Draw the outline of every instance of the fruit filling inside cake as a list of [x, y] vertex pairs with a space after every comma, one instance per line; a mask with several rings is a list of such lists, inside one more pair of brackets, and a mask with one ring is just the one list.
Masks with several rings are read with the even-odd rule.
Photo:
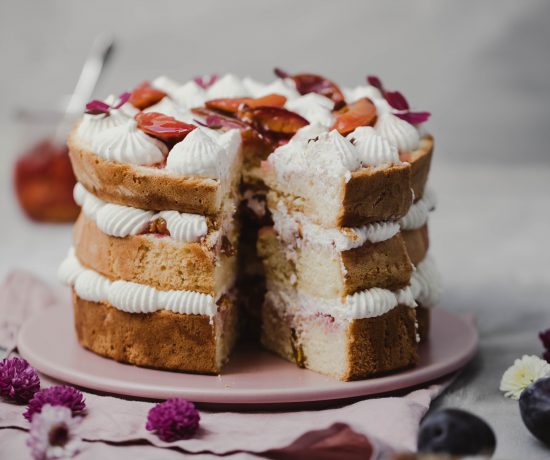
[[291, 74], [276, 68], [276, 80], [267, 84], [233, 75], [198, 77], [182, 85], [164, 76], [142, 83], [129, 92], [90, 102], [68, 139], [69, 151], [77, 182], [73, 195], [82, 210], [74, 229], [74, 248], [59, 269], [60, 277], [72, 287], [77, 335], [82, 345], [101, 355], [137, 365], [193, 372], [218, 373], [229, 357], [239, 329], [243, 336], [260, 337], [264, 347], [299, 365], [343, 380], [358, 379], [415, 365], [418, 343], [429, 336], [429, 309], [437, 303], [440, 291], [438, 276], [428, 252], [428, 215], [435, 205], [432, 192], [425, 191], [433, 150], [433, 138], [420, 127], [430, 114], [413, 110], [401, 92], [387, 90], [377, 77], [368, 77], [366, 84], [348, 89], [314, 73]]

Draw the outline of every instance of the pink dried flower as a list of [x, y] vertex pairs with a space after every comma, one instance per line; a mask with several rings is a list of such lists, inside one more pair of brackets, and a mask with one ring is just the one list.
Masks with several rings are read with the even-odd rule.
[[216, 74], [210, 74], [212, 75], [198, 76], [193, 78], [193, 81], [202, 88], [207, 89], [215, 83], [218, 79], [218, 75]]
[[43, 407], [47, 404], [54, 406], [64, 406], [71, 410], [73, 415], [82, 412], [86, 407], [83, 395], [80, 391], [72, 387], [64, 385], [57, 385], [40, 391], [36, 393], [29, 403], [26, 411], [23, 415], [28, 421], [32, 421], [35, 414], [40, 413]]
[[10, 398], [17, 402], [26, 403], [33, 398], [34, 394], [40, 390], [40, 380], [36, 371], [26, 360], [14, 356], [13, 358], [5, 359], [0, 362], [0, 395], [6, 398]]
[[149, 411], [146, 426], [147, 431], [154, 431], [160, 439], [166, 442], [172, 442], [177, 440], [190, 438], [195, 434], [199, 426], [200, 417], [198, 412], [193, 403], [181, 398], [174, 398], [158, 404]]
[[415, 112], [411, 111], [409, 104], [405, 97], [399, 91], [387, 91], [378, 77], [370, 75], [372, 76], [367, 76], [367, 82], [372, 86], [376, 87], [382, 94], [393, 109], [396, 116], [412, 124], [420, 124], [426, 122], [431, 115], [429, 112]]
[[114, 109], [118, 109], [124, 105], [129, 99], [132, 94], [128, 92], [124, 92], [119, 96], [116, 104], [110, 105], [103, 101], [99, 100], [93, 100], [87, 103], [85, 113], [92, 115], [98, 115], [103, 114], [108, 116], [110, 114], [110, 110]]
[[81, 439], [78, 433], [78, 429], [82, 419], [78, 417], [73, 418], [69, 408], [62, 406], [54, 406], [47, 404], [42, 408], [42, 412], [33, 417], [27, 445], [31, 449], [31, 453], [34, 460], [45, 460], [71, 457], [80, 451]]

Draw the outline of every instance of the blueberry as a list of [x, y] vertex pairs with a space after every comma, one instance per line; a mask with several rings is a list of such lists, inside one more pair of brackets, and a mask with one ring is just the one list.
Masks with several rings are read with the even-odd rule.
[[430, 414], [422, 420], [418, 437], [418, 452], [423, 453], [443, 453], [453, 455], [492, 455], [496, 447], [496, 437], [491, 427], [482, 419], [465, 411], [457, 409], [445, 409]]
[[519, 402], [520, 411], [522, 419], [525, 425], [532, 434], [548, 446], [550, 446], [550, 378], [543, 378], [529, 385], [521, 394]]

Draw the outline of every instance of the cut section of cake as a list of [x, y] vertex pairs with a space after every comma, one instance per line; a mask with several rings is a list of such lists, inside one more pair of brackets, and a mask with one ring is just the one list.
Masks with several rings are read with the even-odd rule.
[[350, 296], [343, 302], [336, 300], [331, 302], [301, 294], [294, 290], [277, 289], [270, 285], [263, 307], [262, 342], [265, 347], [297, 365], [343, 380], [356, 380], [413, 366], [417, 361], [417, 338], [415, 309], [404, 303], [415, 304], [409, 292], [394, 293], [388, 290], [376, 288]]
[[237, 310], [232, 295], [228, 293], [219, 297], [187, 290], [160, 290], [145, 284], [121, 280], [113, 280], [83, 266], [72, 250], [59, 269], [59, 278], [73, 288], [73, 307], [78, 340], [83, 346], [98, 354], [120, 361], [142, 366], [202, 373], [218, 373], [227, 359], [237, 337]]
[[430, 326], [431, 309], [438, 304], [441, 291], [441, 280], [433, 260], [429, 255], [429, 245], [428, 224], [429, 214], [436, 208], [436, 200], [435, 193], [430, 188], [426, 188], [422, 197], [415, 201], [406, 216], [401, 219], [399, 223], [409, 257], [416, 268], [413, 274], [411, 282], [415, 299], [418, 305], [417, 312], [420, 338], [423, 343], [429, 338]]

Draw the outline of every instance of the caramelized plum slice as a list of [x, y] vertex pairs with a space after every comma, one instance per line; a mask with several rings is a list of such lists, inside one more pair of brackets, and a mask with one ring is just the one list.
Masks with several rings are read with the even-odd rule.
[[315, 74], [306, 73], [291, 75], [281, 69], [275, 68], [275, 74], [281, 78], [290, 78], [295, 82], [297, 91], [301, 94], [316, 93], [324, 96], [334, 101], [335, 105], [334, 108], [337, 109], [341, 107], [345, 104], [345, 99], [343, 94], [338, 85], [322, 76]]
[[286, 97], [278, 94], [271, 94], [258, 98], [226, 98], [210, 100], [205, 103], [205, 106], [210, 109], [233, 114], [237, 112], [240, 106], [244, 104], [250, 107], [260, 107], [264, 106], [269, 107], [283, 107], [286, 101]]
[[376, 122], [377, 114], [376, 107], [370, 99], [366, 98], [362, 98], [350, 104], [346, 105], [335, 113], [335, 122], [331, 129], [337, 129], [340, 134], [345, 135], [353, 131], [358, 127], [363, 126], [372, 126]]
[[179, 142], [185, 138], [196, 126], [179, 121], [172, 117], [156, 112], [147, 112], [149, 113], [140, 112], [135, 118], [140, 129], [146, 133], [159, 139], [165, 142], [173, 144]]
[[307, 120], [301, 116], [284, 108], [276, 107], [241, 107], [238, 113], [238, 118], [242, 121], [249, 123], [261, 132], [279, 134], [293, 135], [301, 128], [309, 124]]
[[153, 105], [157, 103], [165, 97], [166, 93], [155, 88], [151, 86], [151, 85], [148, 81], [144, 81], [138, 86], [133, 90], [129, 98], [129, 102], [135, 107], [140, 110], [142, 110]]

